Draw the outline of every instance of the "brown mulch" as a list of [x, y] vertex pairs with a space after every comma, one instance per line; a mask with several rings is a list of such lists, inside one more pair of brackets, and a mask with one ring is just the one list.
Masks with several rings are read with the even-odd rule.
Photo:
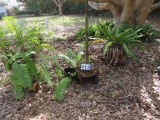
[[[135, 54], [138, 59], [137, 61], [127, 58], [127, 62], [125, 66], [108, 66], [101, 58], [101, 48], [103, 43], [90, 44], [90, 55], [95, 58], [99, 64], [99, 82], [97, 85], [93, 84], [78, 84], [74, 82], [70, 84], [65, 93], [65, 97], [63, 101], [59, 102], [55, 101], [53, 96], [54, 92], [54, 87], [48, 87], [44, 82], [40, 83], [40, 88], [38, 93], [26, 92], [23, 98], [19, 100], [15, 99], [12, 91], [10, 85], [5, 82], [0, 88], [0, 120], [160, 120], [160, 79], [158, 75], [155, 71], [158, 63], [160, 60], [160, 43], [155, 44], [151, 43], [142, 43], [146, 47], [143, 49], [131, 48]], [[54, 43], [55, 49], [63, 51], [67, 47], [74, 48], [76, 51], [77, 47], [78, 41], [74, 41], [70, 42], [68, 40], [64, 41], [58, 41]], [[4, 70], [4, 65], [0, 62], [0, 75], [1, 81], [8, 79], [7, 77], [8, 73]], [[56, 82], [56, 78], [53, 78], [53, 81]]]

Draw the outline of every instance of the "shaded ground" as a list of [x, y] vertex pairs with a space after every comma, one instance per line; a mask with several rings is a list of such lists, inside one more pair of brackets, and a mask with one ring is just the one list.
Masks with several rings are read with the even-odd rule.
[[[45, 83], [41, 83], [39, 92], [37, 94], [29, 92], [26, 92], [24, 97], [22, 99], [18, 100], [15, 99], [11, 90], [10, 86], [6, 83], [0, 87], [0, 119], [3, 120], [68, 120], [160, 120], [160, 79], [158, 75], [154, 72], [157, 65], [157, 61], [160, 61], [160, 43], [155, 44], [149, 43], [144, 43], [145, 48], [140, 50], [133, 47], [134, 52], [138, 59], [137, 61], [128, 58], [125, 66], [117, 67], [112, 67], [107, 65], [100, 59], [101, 53], [100, 49], [103, 43], [98, 43], [90, 45], [90, 55], [96, 59], [99, 64], [100, 70], [99, 78], [99, 82], [97, 85], [91, 84], [78, 84], [74, 83], [70, 84], [66, 91], [64, 101], [60, 102], [56, 102], [53, 97], [54, 87], [47, 87]], [[74, 48], [76, 51], [78, 41], [71, 42], [67, 40], [65, 41], [57, 41], [54, 45], [55, 49], [62, 51], [67, 47]], [[73, 26], [71, 27], [66, 27], [62, 30], [55, 28], [54, 29], [56, 33], [67, 34], [71, 35], [73, 32], [77, 30], [78, 26]], [[0, 73], [1, 81], [7, 78], [7, 74], [2, 63], [0, 65]], [[57, 79], [53, 76], [53, 80], [57, 82]]]

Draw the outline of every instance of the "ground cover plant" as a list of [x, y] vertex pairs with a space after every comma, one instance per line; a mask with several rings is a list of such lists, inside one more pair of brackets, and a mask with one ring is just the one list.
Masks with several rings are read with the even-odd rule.
[[[53, 96], [56, 86], [59, 82], [60, 78], [55, 73], [55, 64], [51, 65], [52, 66], [48, 65], [52, 80], [56, 82], [52, 87], [47, 87], [45, 82], [41, 82], [39, 91], [35, 93], [26, 92], [23, 98], [18, 101], [14, 99], [13, 93], [9, 85], [2, 82], [0, 89], [0, 102], [1, 106], [0, 113], [0, 118], [5, 120], [6, 119], [39, 119], [43, 120], [48, 119], [68, 119], [72, 120], [79, 119], [95, 119], [99, 120], [104, 119], [153, 119], [159, 119], [159, 112], [160, 114], [159, 105], [159, 76], [154, 72], [155, 68], [155, 62], [159, 60], [160, 56], [159, 43], [155, 44], [149, 43], [142, 43], [142, 45], [146, 47], [143, 49], [138, 49], [135, 47], [130, 48], [137, 58], [137, 62], [129, 57], [127, 59], [125, 66], [109, 66], [98, 56], [103, 53], [100, 49], [103, 47], [104, 43], [102, 42], [97, 42], [93, 44], [90, 44], [89, 53], [96, 60], [99, 65], [99, 82], [97, 85], [89, 84], [76, 84], [72, 82], [68, 85], [64, 92], [65, 97], [62, 102], [57, 102]], [[71, 20], [71, 25], [67, 24], [54, 24], [54, 20], [55, 16], [49, 20], [49, 29], [54, 30], [54, 33], [57, 35], [67, 36], [65, 40], [59, 40], [50, 42], [52, 46], [57, 51], [46, 51], [42, 53], [48, 53], [48, 57], [53, 55], [59, 50], [62, 54], [65, 54], [65, 48], [70, 48], [75, 54], [78, 50], [81, 40], [74, 40], [69, 36], [76, 32], [85, 24], [74, 21], [74, 24]], [[6, 72], [3, 67], [5, 66], [0, 61], [0, 71], [2, 71], [0, 75], [1, 79], [0, 81], [6, 80], [8, 78]], [[63, 64], [64, 67], [68, 65], [61, 59], [58, 61]], [[66, 16], [65, 18], [75, 19], [77, 16], [74, 18], [69, 17], [71, 16]], [[27, 18], [32, 19], [32, 23], [37, 18]], [[98, 22], [100, 18], [93, 18]], [[61, 18], [65, 21], [64, 16]], [[90, 22], [94, 23], [92, 20]], [[149, 21], [152, 23], [152, 20]]]

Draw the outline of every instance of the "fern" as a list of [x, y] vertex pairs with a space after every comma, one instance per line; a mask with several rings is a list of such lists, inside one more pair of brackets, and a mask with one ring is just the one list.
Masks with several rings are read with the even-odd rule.
[[118, 26], [116, 26], [113, 30], [112, 26], [110, 26], [106, 27], [100, 24], [99, 23], [99, 27], [98, 25], [99, 30], [103, 33], [103, 37], [105, 37], [106, 42], [104, 46], [103, 55], [104, 58], [106, 54], [109, 47], [114, 44], [119, 45], [124, 49], [125, 53], [133, 59], [136, 59], [135, 55], [133, 54], [131, 50], [129, 50], [128, 46], [134, 46], [141, 47], [140, 43], [142, 42], [138, 40], [135, 40], [139, 38], [139, 35], [137, 34], [140, 30], [141, 29], [137, 29], [135, 32], [134, 30], [130, 28], [122, 30], [122, 28]]
[[76, 53], [74, 53], [71, 49], [67, 48], [66, 47], [65, 52], [66, 52], [68, 57], [72, 59], [76, 58]]
[[14, 86], [13, 90], [15, 91], [15, 98], [18, 99], [22, 98], [24, 94], [23, 89], [23, 88], [18, 86]]
[[9, 62], [11, 65], [11, 71], [12, 73], [10, 77], [11, 79], [11, 83], [15, 92], [15, 97], [19, 99], [20, 98], [22, 97], [24, 93], [23, 92], [23, 88], [31, 90], [33, 86], [32, 87], [32, 82], [34, 82], [34, 80], [39, 81], [42, 79], [44, 79], [50, 87], [52, 84], [50, 74], [47, 67], [46, 67], [47, 65], [42, 62], [42, 64], [40, 66], [40, 74], [39, 71], [37, 69], [35, 62], [30, 56], [31, 51], [27, 51], [29, 52], [21, 53], [17, 52], [14, 54], [9, 54], [10, 60], [9, 58]]
[[54, 69], [56, 70], [54, 70], [56, 74], [60, 77], [63, 77], [63, 74], [61, 70], [57, 68]]
[[43, 80], [46, 81], [48, 86], [52, 86], [53, 84], [51, 81], [51, 77], [49, 76], [51, 76], [49, 71], [46, 65], [47, 64], [41, 63], [40, 66], [40, 73], [39, 73]]
[[[48, 63], [43, 61], [37, 64], [36, 63], [36, 58], [33, 58], [29, 55], [34, 51], [38, 54], [43, 48], [47, 48], [51, 49], [51, 45], [47, 44], [40, 40], [40, 36], [42, 35], [42, 31], [43, 29], [37, 24], [30, 26], [26, 24], [19, 24], [16, 18], [12, 17], [5, 17], [3, 18], [5, 25], [5, 26], [0, 27], [0, 51], [2, 51], [2, 55], [0, 56], [5, 64], [5, 68], [8, 70], [11, 70], [11, 83], [16, 94], [15, 95], [16, 98], [19, 98], [23, 96], [23, 89], [33, 89], [32, 86], [32, 82], [37, 81], [39, 81], [43, 79], [47, 82], [47, 84], [51, 86], [52, 84], [50, 74], [46, 64], [46, 63]], [[37, 68], [39, 65], [40, 69], [40, 74]]]
[[69, 56], [63, 54], [59, 54], [58, 57], [62, 58], [64, 60], [70, 65], [76, 67], [76, 63], [75, 59], [69, 58]]
[[27, 69], [27, 65], [25, 64], [19, 64], [17, 62], [13, 63], [12, 67], [12, 71], [14, 75], [17, 79], [11, 81], [17, 85], [21, 86], [25, 88], [31, 88], [32, 82], [32, 81], [29, 70]]
[[58, 84], [55, 90], [54, 95], [55, 99], [59, 101], [63, 100], [64, 96], [64, 93], [67, 87], [71, 81], [71, 78], [67, 77], [66, 77], [62, 79]]
[[31, 58], [29, 56], [32, 51], [28, 51], [30, 52], [25, 53], [23, 57], [23, 58], [25, 61], [31, 76], [36, 78], [37, 82], [38, 81], [42, 80], [40, 79], [38, 71], [35, 64], [35, 61]]
[[15, 96], [17, 99], [21, 99], [19, 98], [23, 97], [23, 88], [26, 88], [31, 90], [32, 88], [32, 78], [31, 78], [29, 70], [27, 69], [27, 65], [25, 64], [19, 64], [16, 62], [15, 61], [12, 65], [12, 73], [10, 77], [11, 79], [11, 83], [13, 87], [13, 91], [15, 91]]
[[82, 58], [82, 54], [81, 53], [83, 49], [84, 48], [80, 48], [77, 53], [75, 53], [70, 49], [68, 48], [65, 50], [66, 54], [67, 55], [63, 54], [58, 54], [58, 57], [66, 61], [67, 64], [71, 66], [76, 67], [78, 63]]

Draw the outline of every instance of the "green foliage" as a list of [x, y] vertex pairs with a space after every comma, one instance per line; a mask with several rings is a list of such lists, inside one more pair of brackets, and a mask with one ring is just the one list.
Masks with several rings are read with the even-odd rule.
[[47, 68], [48, 65], [45, 64], [49, 62], [44, 61], [45, 55], [43, 59], [44, 60], [38, 61], [37, 57], [41, 56], [39, 54], [43, 48], [50, 48], [50, 45], [45, 43], [41, 40], [42, 36], [42, 32], [43, 28], [37, 24], [33, 25], [34, 26], [29, 26], [25, 23], [17, 21], [14, 17], [4, 17], [5, 26], [4, 27], [0, 27], [0, 38], [1, 38], [0, 42], [0, 46], [1, 56], [0, 56], [5, 64], [5, 68], [8, 70], [11, 70], [11, 83], [15, 92], [15, 97], [19, 99], [23, 96], [23, 89], [29, 89], [29, 90], [33, 89], [32, 86], [32, 82], [44, 80], [49, 84], [47, 85], [52, 85], [51, 80], [50, 74]]
[[[148, 42], [154, 42], [154, 39], [158, 37], [159, 35], [160, 37], [160, 30], [154, 28], [149, 24], [145, 24], [147, 25], [139, 26], [139, 27], [141, 30], [137, 33], [142, 35], [140, 38], [140, 40]], [[138, 29], [137, 27], [136, 29]]]
[[59, 101], [63, 100], [64, 96], [64, 94], [65, 90], [71, 81], [71, 78], [67, 77], [66, 77], [62, 79], [58, 84], [55, 90], [54, 95], [55, 99]]
[[160, 30], [153, 28], [151, 24], [146, 24], [142, 26], [126, 26], [124, 23], [122, 30], [123, 31], [126, 29], [131, 29], [135, 31], [138, 31], [138, 33], [137, 33], [140, 37], [138, 39], [144, 42], [154, 42], [154, 39], [160, 36]]
[[[4, 27], [0, 28], [1, 35], [0, 48], [1, 49], [3, 53], [14, 53], [18, 51], [24, 52], [28, 50], [31, 50], [37, 52], [41, 50], [42, 50], [42, 46], [47, 48], [49, 46], [46, 44], [41, 42], [44, 42], [41, 39], [43, 29], [40, 25], [36, 24], [32, 26], [29, 26], [25, 23], [21, 24], [13, 17], [4, 17], [5, 26]], [[3, 28], [3, 30], [1, 29]]]
[[104, 55], [105, 55], [109, 47], [113, 44], [119, 45], [122, 46], [125, 51], [127, 55], [134, 59], [136, 59], [135, 55], [132, 52], [128, 47], [129, 46], [138, 46], [140, 42], [141, 41], [135, 39], [138, 39], [140, 37], [137, 33], [141, 30], [140, 29], [136, 31], [135, 31], [132, 29], [126, 29], [122, 31], [120, 27], [116, 26], [118, 27], [114, 28], [111, 26], [105, 27], [102, 25], [100, 23], [98, 27], [101, 32], [102, 32], [103, 36], [102, 38], [106, 40], [106, 42], [104, 46], [103, 56]]
[[70, 0], [66, 0], [64, 3], [63, 10], [65, 15], [66, 14], [75, 14], [84, 13], [84, 3], [75, 2]]
[[62, 53], [58, 54], [58, 57], [66, 61], [66, 63], [70, 66], [74, 67], [75, 68], [80, 60], [82, 59], [82, 57], [83, 51], [82, 53], [83, 48], [80, 48], [77, 53], [75, 53], [69, 48], [67, 48], [65, 49], [66, 55], [64, 54], [60, 54]]
[[[88, 29], [88, 36], [91, 37], [99, 35], [98, 34], [98, 30], [97, 25], [95, 22], [94, 24], [89, 26]], [[79, 38], [80, 39], [84, 39], [85, 37], [85, 27], [82, 27], [76, 34], [74, 37], [75, 39]]]
[[33, 76], [37, 78], [38, 78], [37, 80], [39, 80], [39, 79], [38, 72], [35, 65], [34, 61], [27, 55], [26, 54], [17, 52], [18, 53], [16, 53], [12, 55], [10, 55], [10, 59], [9, 60], [11, 64], [11, 71], [12, 73], [10, 77], [11, 79], [11, 83], [13, 87], [13, 89], [15, 92], [15, 97], [18, 99], [22, 97], [23, 95], [23, 88], [32, 90], [32, 86]]
[[35, 15], [40, 15], [42, 13], [54, 12], [55, 11], [55, 7], [56, 7], [53, 1], [54, 0], [36, 0], [35, 2], [35, 0], [31, 2], [26, 2], [25, 5], [27, 9], [27, 11], [28, 11], [32, 12], [30, 11], [34, 12]]
[[15, 92], [15, 96], [17, 99], [21, 99], [19, 98], [23, 97], [23, 89], [27, 89], [31, 90], [33, 89], [32, 82], [37, 81], [45, 80], [47, 82], [48, 86], [51, 86], [52, 84], [50, 74], [47, 67], [46, 63], [40, 62], [39, 65], [39, 69], [37, 69], [36, 65], [35, 61], [36, 62], [32, 57], [31, 59], [31, 53], [33, 52], [26, 51], [28, 52], [23, 52], [21, 53], [17, 52], [14, 54], [13, 55], [9, 54], [9, 58], [5, 61], [9, 62], [5, 64], [9, 65], [7, 67], [9, 68], [10, 65], [11, 69], [11, 83]]
[[[126, 30], [130, 29], [130, 31], [139, 31], [137, 32], [136, 32], [138, 36], [138, 40], [149, 42], [153, 42], [155, 38], [159, 37], [160, 35], [160, 31], [157, 29], [153, 28], [150, 24], [146, 24], [142, 26], [128, 26], [124, 23], [120, 28], [119, 33], [122, 32], [126, 31]], [[110, 21], [108, 21], [104, 22], [104, 21], [99, 23], [95, 23], [89, 26], [88, 30], [89, 38], [104, 38], [106, 37], [104, 33], [101, 31], [103, 28], [103, 32], [104, 31], [108, 29], [109, 26], [110, 28], [110, 32], [114, 27], [114, 21], [112, 20]], [[85, 35], [85, 28], [83, 27], [74, 35], [75, 39], [84, 39]], [[101, 27], [101, 29], [100, 31], [99, 27]]]
[[[103, 21], [99, 23], [94, 23], [88, 27], [88, 34], [89, 38], [101, 37], [103, 35], [101, 31], [100, 33], [100, 30], [98, 28], [99, 25], [104, 26], [102, 27], [114, 26], [114, 24], [113, 20], [109, 21]], [[74, 38], [76, 39], [79, 38], [80, 39], [84, 39], [85, 35], [85, 27], [83, 27], [75, 34]]]
[[47, 65], [48, 67], [48, 60], [47, 62], [46, 58], [42, 58], [39, 66], [39, 74], [40, 78], [44, 80], [47, 84], [48, 86], [52, 86], [53, 84], [54, 83], [50, 80], [52, 79], [49, 71]]
[[76, 73], [70, 73], [70, 77], [67, 77], [63, 75], [62, 66], [56, 59], [59, 58], [65, 61], [67, 64], [68, 65], [71, 67], [75, 68], [80, 60], [82, 59], [82, 52], [83, 48], [80, 48], [77, 53], [74, 53], [71, 49], [67, 48], [66, 47], [65, 52], [67, 54], [64, 54], [58, 53], [57, 56], [53, 56], [52, 58], [54, 63], [55, 66], [56, 64], [55, 72], [61, 79], [56, 88], [54, 93], [55, 99], [60, 101], [63, 100], [64, 94], [65, 91], [68, 85], [71, 81], [71, 77], [77, 76], [76, 75]]

